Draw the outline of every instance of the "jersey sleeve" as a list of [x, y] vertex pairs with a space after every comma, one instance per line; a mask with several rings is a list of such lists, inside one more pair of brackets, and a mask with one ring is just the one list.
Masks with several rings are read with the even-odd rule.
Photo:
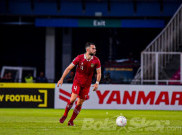
[[73, 65], [77, 65], [79, 62], [79, 56], [77, 56], [72, 62]]
[[100, 69], [101, 68], [101, 64], [99, 59], [98, 58], [96, 66], [96, 70]]

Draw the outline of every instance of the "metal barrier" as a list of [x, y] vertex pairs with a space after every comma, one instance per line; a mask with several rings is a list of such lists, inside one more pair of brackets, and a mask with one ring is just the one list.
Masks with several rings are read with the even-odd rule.
[[[171, 67], [170, 72], [174, 74], [180, 67], [180, 71], [182, 71], [182, 53], [180, 52], [143, 52], [143, 54], [141, 58], [142, 63], [141, 72], [141, 84], [146, 83], [144, 82], [149, 82], [157, 84], [160, 82], [168, 84], [170, 82], [182, 82], [182, 72], [180, 72], [180, 81], [178, 80], [171, 80], [171, 75], [168, 75], [166, 68], [167, 65], [169, 69]], [[170, 64], [166, 65], [166, 58], [176, 59], [175, 60], [175, 65], [171, 65], [170, 67]], [[172, 67], [173, 66], [175, 67]]]

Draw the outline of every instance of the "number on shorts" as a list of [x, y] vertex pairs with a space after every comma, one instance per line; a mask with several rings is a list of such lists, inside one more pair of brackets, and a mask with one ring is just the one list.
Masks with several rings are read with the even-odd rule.
[[77, 90], [77, 86], [74, 86], [74, 90], [76, 91]]

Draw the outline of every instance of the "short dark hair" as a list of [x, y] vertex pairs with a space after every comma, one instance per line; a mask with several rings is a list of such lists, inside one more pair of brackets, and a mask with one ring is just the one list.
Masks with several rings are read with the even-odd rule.
[[90, 47], [90, 45], [96, 45], [94, 43], [88, 42], [85, 44], [85, 49], [88, 47]]

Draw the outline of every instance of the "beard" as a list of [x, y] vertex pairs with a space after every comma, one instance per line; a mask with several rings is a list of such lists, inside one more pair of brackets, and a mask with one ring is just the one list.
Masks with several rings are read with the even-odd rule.
[[89, 53], [89, 55], [94, 56], [95, 56], [96, 53]]

